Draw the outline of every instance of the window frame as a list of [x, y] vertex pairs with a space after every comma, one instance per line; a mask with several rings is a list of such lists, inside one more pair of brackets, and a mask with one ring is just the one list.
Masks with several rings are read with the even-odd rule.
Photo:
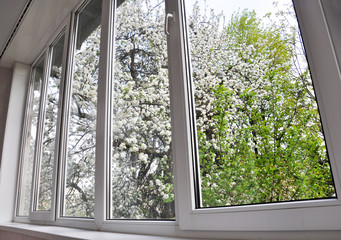
[[65, 45], [67, 51], [65, 55], [66, 61], [64, 76], [63, 98], [61, 102], [63, 111], [62, 111], [60, 132], [59, 155], [57, 178], [58, 184], [57, 182], [56, 204], [55, 221], [52, 223], [58, 226], [67, 226], [86, 229], [97, 230], [96, 224], [94, 219], [63, 216], [63, 211], [64, 205], [63, 201], [64, 195], [66, 178], [65, 171], [68, 152], [67, 145], [69, 122], [69, 115], [72, 91], [73, 71], [73, 65], [78, 24], [77, 16], [86, 6], [90, 0], [83, 0], [78, 3], [68, 16], [67, 21], [67, 37], [66, 35], [67, 42]]
[[[24, 164], [24, 146], [27, 133], [28, 115], [30, 101], [33, 89], [33, 68], [43, 57], [45, 62], [44, 65], [42, 85], [42, 90], [37, 126], [37, 135], [33, 166], [33, 175], [31, 191], [31, 199], [29, 216], [19, 216], [18, 213], [19, 207], [17, 203], [16, 206], [14, 220], [20, 222], [42, 222], [40, 221], [48, 222], [52, 222], [55, 220], [57, 193], [57, 169], [59, 157], [59, 147], [61, 123], [61, 117], [62, 111], [61, 104], [63, 100], [63, 93], [66, 71], [65, 71], [68, 40], [69, 17], [67, 17], [57, 29], [48, 41], [45, 47], [37, 59], [33, 62], [30, 73], [29, 83], [26, 100], [25, 113], [25, 123], [23, 132], [22, 143], [19, 167], [18, 182], [20, 181], [22, 165]], [[61, 83], [59, 91], [59, 102], [58, 106], [59, 110], [56, 125], [56, 136], [54, 156], [54, 164], [52, 180], [51, 210], [47, 211], [35, 210], [35, 204], [38, 200], [39, 176], [40, 176], [39, 171], [42, 152], [41, 153], [45, 112], [46, 108], [46, 102], [47, 90], [53, 51], [54, 44], [61, 38], [64, 33], [64, 44], [62, 64]], [[17, 184], [17, 198], [16, 202], [19, 203], [20, 196], [19, 194], [21, 185]]]
[[[177, 161], [177, 174], [178, 181], [184, 184], [178, 184], [178, 195], [181, 194], [179, 207], [180, 229], [185, 230], [247, 231], [275, 231], [306, 230], [340, 230], [341, 227], [337, 225], [335, 220], [341, 213], [341, 201], [339, 197], [334, 199], [299, 201], [239, 206], [212, 208], [196, 208], [194, 184], [196, 180], [194, 172], [197, 159], [194, 154], [197, 150], [193, 142], [193, 138], [195, 131], [193, 124], [193, 117], [188, 112], [193, 111], [193, 96], [187, 104], [188, 108], [182, 107], [184, 115], [180, 121], [175, 120], [177, 126], [186, 121], [186, 127], [178, 140], [175, 136], [175, 148], [182, 153], [174, 158], [178, 160], [184, 156], [188, 157], [183, 161]], [[335, 128], [339, 117], [334, 114], [335, 110], [330, 110], [331, 106], [336, 109], [334, 96], [327, 93], [335, 87], [335, 81], [330, 80], [327, 87], [324, 78], [340, 80], [339, 70], [334, 57], [333, 47], [330, 43], [328, 31], [320, 1], [294, 0], [294, 3], [307, 53], [315, 89], [320, 110], [328, 148], [336, 192], [340, 194], [341, 156], [334, 145], [341, 136], [340, 132], [336, 133]], [[182, 87], [181, 91], [176, 92], [177, 97], [186, 101], [186, 95], [192, 95], [191, 90], [190, 70], [188, 70], [187, 74]], [[187, 61], [189, 63], [188, 45], [182, 49], [183, 69], [189, 69]], [[176, 21], [186, 29], [184, 17]], [[183, 35], [179, 41], [186, 42], [186, 32], [182, 30]], [[324, 50], [317, 53], [316, 48], [322, 49], [322, 45]]]
[[[100, 226], [101, 230], [107, 231], [130, 232], [148, 234], [175, 235], [176, 221], [166, 220], [142, 220], [126, 219], [120, 220], [114, 219], [110, 219], [111, 200], [111, 171], [110, 167], [111, 155], [111, 128], [112, 114], [111, 110], [112, 102], [112, 88], [111, 79], [113, 75], [113, 64], [115, 51], [114, 47], [115, 35], [115, 12], [117, 0], [103, 0], [102, 15], [101, 42], [101, 49], [98, 92], [98, 102], [96, 143], [95, 188], [95, 220], [96, 226]], [[166, 1], [166, 10], [173, 1]], [[170, 117], [173, 117], [172, 112]]]
[[73, 217], [63, 216], [64, 206], [64, 194], [66, 182], [66, 166], [68, 158], [68, 145], [67, 147], [68, 137], [69, 121], [72, 90], [73, 74], [74, 57], [75, 53], [77, 36], [78, 22], [78, 15], [86, 6], [91, 0], [84, 0], [79, 3], [71, 13], [69, 22], [68, 27], [69, 27], [68, 32], [69, 33], [68, 40], [67, 48], [68, 50], [66, 55], [67, 57], [67, 62], [65, 78], [65, 83], [63, 99], [62, 103], [63, 105], [62, 122], [62, 126], [60, 130], [61, 134], [61, 139], [59, 147], [60, 149], [60, 153], [58, 179], [58, 191], [57, 195], [58, 203], [58, 209], [56, 213], [56, 221], [61, 223], [63, 226], [63, 222], [68, 222], [74, 219], [80, 219], [85, 222], [93, 222], [93, 219], [86, 219]]
[[[19, 215], [21, 193], [22, 181], [23, 168], [26, 163], [26, 147], [27, 141], [28, 131], [30, 127], [29, 125], [30, 109], [32, 107], [33, 101], [32, 103], [34, 91], [34, 79], [35, 73], [34, 69], [40, 60], [41, 61], [46, 56], [45, 49], [39, 56], [32, 64], [30, 69], [29, 78], [29, 82], [27, 88], [25, 108], [24, 120], [23, 125], [23, 130], [21, 138], [21, 147], [19, 164], [18, 171], [17, 182], [15, 212], [15, 219], [24, 219], [28, 217], [31, 211], [31, 207], [30, 207], [28, 216]], [[39, 104], [39, 110], [37, 118], [37, 129], [38, 127], [39, 116], [40, 108], [40, 102]], [[34, 174], [34, 165], [32, 167], [32, 179]], [[36, 141], [35, 146], [37, 145], [37, 141], [38, 129], [36, 135]], [[32, 199], [32, 188], [30, 194], [30, 199]], [[35, 152], [34, 154], [33, 165], [35, 161]], [[40, 100], [42, 97], [40, 95]], [[33, 179], [30, 180], [33, 182]]]
[[[65, 75], [66, 58], [67, 48], [67, 32], [67, 26], [64, 22], [64, 25], [61, 30], [56, 32], [59, 33], [53, 36], [53, 40], [46, 49], [46, 60], [44, 81], [45, 83], [44, 90], [44, 95], [41, 108], [42, 110], [40, 133], [39, 154], [39, 159], [37, 156], [36, 163], [41, 161], [42, 153], [42, 138], [44, 134], [44, 129], [46, 109], [47, 93], [48, 84], [50, 76], [53, 53], [54, 46], [62, 37], [64, 34], [64, 41], [62, 57], [62, 71], [60, 80], [59, 97], [58, 109], [56, 125], [56, 129], [54, 159], [54, 163], [52, 179], [52, 187], [51, 206], [51, 210], [47, 211], [35, 210], [33, 205], [30, 217], [32, 220], [45, 221], [54, 221], [56, 212], [57, 179], [59, 159], [59, 145], [60, 141], [61, 117], [63, 111], [62, 106], [61, 108], [64, 95]], [[38, 187], [40, 174], [39, 173], [39, 166], [35, 166], [34, 168], [36, 172], [34, 182], [33, 180], [33, 185]], [[32, 188], [32, 195], [38, 202], [38, 196], [39, 190]], [[32, 204], [34, 204], [35, 200], [32, 200]]]
[[[199, 182], [194, 173], [195, 165], [198, 160], [196, 154], [194, 112], [189, 47], [186, 30], [187, 29], [184, 8], [185, 0], [166, 0], [166, 13], [174, 14], [174, 20], [169, 21], [169, 34], [167, 38], [169, 65], [169, 74], [174, 171], [174, 184], [176, 221], [108, 220], [110, 199], [108, 199], [110, 189], [111, 129], [111, 84], [114, 41], [114, 24], [116, 0], [103, 0], [101, 25], [100, 62], [98, 85], [95, 170], [95, 207], [94, 219], [88, 219], [65, 217], [61, 216], [64, 180], [64, 173], [67, 150], [66, 142], [67, 134], [69, 96], [71, 92], [73, 56], [75, 45], [76, 28], [74, 23], [77, 12], [86, 4], [88, 0], [80, 2], [52, 37], [44, 51], [48, 50], [63, 28], [65, 28], [65, 41], [64, 45], [62, 83], [60, 98], [61, 108], [57, 122], [59, 146], [55, 148], [59, 155], [55, 163], [54, 187], [58, 186], [55, 190], [53, 209], [47, 212], [33, 211], [29, 217], [14, 216], [14, 221], [19, 222], [48, 223], [52, 225], [76, 227], [97, 230], [159, 235], [184, 236], [203, 236], [202, 231], [207, 231], [209, 237], [224, 237], [226, 233], [236, 231], [257, 232], [282, 231], [332, 230], [341, 230], [338, 221], [341, 215], [341, 150], [336, 144], [341, 141], [341, 132], [338, 128], [338, 124], [341, 120], [341, 107], [336, 105], [341, 99], [338, 95], [341, 82], [340, 71], [320, 0], [293, 0], [306, 49], [323, 125], [337, 194], [337, 199], [314, 200], [214, 208], [196, 209], [194, 184]], [[27, 111], [30, 99], [31, 82], [27, 96], [18, 181], [20, 183], [24, 141], [27, 130]], [[18, 183], [17, 190], [17, 203], [20, 196]]]
[[[33, 175], [31, 191], [31, 207], [30, 211], [29, 216], [31, 220], [45, 220], [49, 221], [51, 217], [49, 211], [37, 211], [36, 208], [38, 205], [38, 193], [39, 185], [40, 169], [40, 165], [42, 154], [42, 143], [44, 120], [45, 112], [46, 108], [45, 103], [46, 105], [46, 94], [48, 77], [47, 76], [49, 71], [48, 69], [51, 61], [50, 50], [49, 48], [46, 48], [40, 58], [38, 58], [37, 63], [43, 59], [44, 63], [44, 66], [42, 80], [42, 84], [40, 102], [38, 118], [37, 125], [37, 135], [36, 139], [34, 159], [33, 170]], [[33, 79], [33, 75], [31, 78]]]

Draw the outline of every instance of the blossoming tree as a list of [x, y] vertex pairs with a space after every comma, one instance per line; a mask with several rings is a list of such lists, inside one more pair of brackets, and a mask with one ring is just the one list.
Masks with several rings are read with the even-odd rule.
[[[194, 89], [195, 109], [201, 183], [202, 201], [204, 207], [284, 201], [331, 197], [335, 195], [324, 139], [312, 83], [307, 65], [300, 57], [302, 49], [297, 27], [287, 27], [284, 21], [286, 12], [277, 16], [280, 20], [264, 24], [255, 12], [245, 11], [236, 12], [227, 24], [223, 25], [224, 15], [200, 10], [196, 4], [188, 20], [188, 32], [191, 49], [192, 79]], [[146, 0], [118, 1], [116, 12], [112, 88], [112, 123], [111, 182], [112, 218], [157, 219], [174, 218], [173, 168], [171, 136], [171, 117], [169, 95], [167, 44], [163, 30], [164, 24], [164, 3]], [[79, 60], [74, 68], [73, 88], [80, 90], [72, 92], [71, 123], [69, 138], [69, 158], [67, 176], [67, 201], [70, 206], [69, 215], [93, 217], [95, 142], [95, 131], [100, 29], [95, 29], [76, 56]]]

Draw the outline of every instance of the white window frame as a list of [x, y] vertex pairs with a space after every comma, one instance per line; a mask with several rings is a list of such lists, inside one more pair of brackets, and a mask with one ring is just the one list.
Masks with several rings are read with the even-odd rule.
[[[195, 179], [193, 172], [195, 168], [193, 162], [197, 161], [193, 155], [196, 150], [192, 142], [195, 129], [192, 124], [191, 107], [193, 97], [187, 100], [191, 88], [188, 51], [185, 46], [182, 50], [182, 62], [179, 68], [188, 71], [186, 75], [179, 76], [177, 84], [182, 85], [178, 90], [173, 92], [176, 103], [173, 102], [173, 106], [182, 107], [180, 115], [175, 114], [174, 133], [176, 168], [176, 175], [177, 183], [178, 207], [177, 218], [179, 218], [179, 225], [182, 230], [243, 231], [266, 231], [341, 230], [339, 219], [341, 215], [341, 202], [339, 197], [335, 199], [300, 201], [228, 207], [222, 208], [196, 208], [194, 183]], [[296, 9], [307, 53], [324, 129], [336, 191], [340, 194], [341, 158], [341, 150], [336, 144], [341, 141], [341, 132], [338, 126], [341, 120], [339, 91], [341, 87], [339, 67], [336, 60], [333, 47], [331, 43], [320, 0], [294, 0], [294, 5]], [[183, 28], [185, 20], [177, 17], [176, 22], [180, 32], [184, 33], [178, 40], [179, 46], [183, 46], [186, 41]]]
[[[112, 0], [103, 0], [102, 15], [101, 38], [101, 49], [98, 94], [98, 102], [96, 143], [95, 188], [95, 222], [97, 227], [102, 230], [107, 231], [130, 232], [144, 234], [176, 235], [176, 221], [162, 220], [155, 221], [151, 220], [119, 220], [109, 219], [110, 214], [109, 210], [111, 205], [110, 193], [111, 189], [111, 172], [110, 168], [111, 154], [111, 125], [112, 117], [111, 113], [112, 99], [112, 87], [111, 80], [113, 75], [114, 47], [115, 15], [116, 1]], [[166, 9], [174, 2], [166, 0]]]
[[[37, 59], [32, 65], [31, 74], [32, 76], [32, 69], [36, 64], [39, 61], [44, 57], [44, 65], [42, 86], [42, 90], [37, 127], [37, 137], [34, 158], [33, 175], [31, 191], [31, 203], [29, 215], [29, 218], [17, 215], [17, 209], [14, 220], [20, 222], [26, 222], [35, 221], [40, 222], [42, 221], [47, 222], [51, 222], [55, 221], [57, 193], [57, 170], [59, 155], [59, 146], [61, 123], [61, 115], [62, 113], [61, 104], [63, 100], [63, 93], [65, 74], [67, 46], [68, 46], [69, 30], [69, 17], [60, 25], [47, 43], [47, 45]], [[52, 49], [54, 45], [64, 33], [65, 36], [63, 53], [62, 66], [61, 82], [59, 96], [58, 116], [56, 124], [56, 136], [54, 158], [54, 166], [52, 180], [51, 210], [45, 211], [36, 210], [36, 201], [38, 201], [39, 175], [39, 167], [41, 158], [41, 154], [43, 131], [43, 124], [46, 106], [46, 99], [48, 83], [52, 58]], [[19, 168], [21, 172], [24, 159], [24, 150], [23, 148], [27, 133], [27, 121], [29, 100], [31, 97], [33, 85], [33, 79], [31, 75], [27, 98], [25, 121], [25, 126], [23, 136], [21, 155]], [[20, 185], [17, 185], [17, 198], [19, 198]], [[20, 174], [18, 174], [18, 183], [20, 180]], [[15, 209], [19, 208], [18, 203]], [[16, 199], [16, 203], [20, 202]]]
[[[63, 179], [63, 170], [55, 173], [54, 184], [59, 186], [55, 191], [55, 198], [54, 208], [48, 212], [32, 212], [29, 218], [15, 216], [15, 221], [43, 223], [48, 220], [51, 225], [67, 226], [99, 230], [148, 234], [180, 236], [205, 236], [202, 231], [207, 231], [209, 237], [223, 237], [225, 233], [240, 232], [249, 232], [292, 231], [327, 230], [341, 230], [340, 220], [341, 216], [341, 200], [339, 196], [335, 199], [301, 201], [215, 208], [196, 209], [194, 181], [195, 183], [194, 164], [196, 158], [194, 113], [189, 50], [184, 13], [184, 0], [166, 0], [166, 12], [174, 14], [174, 19], [169, 22], [168, 48], [171, 103], [172, 135], [173, 148], [176, 221], [108, 220], [109, 191], [111, 171], [108, 167], [111, 153], [110, 143], [111, 135], [111, 78], [113, 74], [111, 68], [113, 64], [115, 0], [103, 0], [102, 15], [100, 69], [98, 83], [98, 101], [96, 137], [95, 190], [95, 219], [68, 218], [61, 216], [61, 206]], [[340, 196], [341, 192], [341, 149], [337, 146], [341, 139], [341, 129], [339, 125], [341, 119], [341, 82], [340, 71], [322, 7], [321, 0], [293, 0], [296, 10], [306, 50], [323, 124], [336, 191]], [[75, 15], [84, 3], [82, 1], [62, 25], [59, 31], [66, 26], [65, 37], [66, 42], [64, 52], [62, 81], [65, 85], [63, 96], [69, 96], [72, 76], [72, 61], [75, 35], [74, 22]], [[63, 103], [63, 116], [59, 115], [58, 124], [60, 132], [59, 154], [58, 169], [64, 169], [64, 163], [67, 149], [65, 145], [68, 104], [66, 100], [59, 98]], [[60, 31], [56, 34], [47, 46], [51, 45]], [[254, 234], [250, 238], [259, 236]]]
[[[36, 209], [38, 198], [40, 164], [42, 153], [41, 149], [42, 149], [43, 126], [45, 111], [46, 97], [46, 93], [48, 77], [47, 78], [48, 67], [50, 63], [51, 55], [50, 57], [50, 52], [47, 47], [44, 52], [37, 62], [39, 62], [43, 57], [44, 61], [44, 67], [43, 71], [41, 91], [39, 111], [38, 119], [37, 124], [37, 130], [34, 159], [33, 170], [33, 175], [31, 191], [31, 207], [30, 211], [29, 216], [31, 220], [44, 220], [49, 221], [51, 217], [50, 211], [37, 211]], [[31, 77], [31, 81], [34, 79]], [[52, 201], [51, 206], [52, 208]]]
[[[28, 217], [19, 215], [20, 201], [21, 193], [20, 195], [22, 184], [22, 174], [23, 169], [26, 164], [26, 149], [28, 130], [30, 128], [29, 123], [29, 118], [31, 113], [30, 110], [31, 107], [34, 89], [34, 77], [35, 72], [33, 70], [42, 59], [46, 57], [46, 53], [44, 48], [44, 50], [39, 56], [33, 63], [30, 70], [30, 75], [27, 94], [26, 97], [24, 124], [21, 144], [20, 161], [18, 171], [17, 183], [16, 200], [15, 216], [15, 220], [24, 219]], [[37, 119], [37, 130], [38, 128], [40, 106]], [[32, 179], [34, 174], [34, 165], [32, 167]], [[37, 141], [38, 129], [36, 135], [36, 141], [35, 146], [37, 145]], [[41, 105], [42, 94], [41, 94], [39, 106]], [[30, 194], [30, 199], [32, 199], [32, 188]], [[30, 206], [29, 213], [30, 214], [32, 210], [32, 206]], [[33, 160], [33, 165], [35, 164], [35, 156]], [[43, 81], [41, 87], [43, 90]], [[46, 63], [45, 58], [44, 60], [44, 65]], [[34, 150], [34, 157], [35, 155], [35, 148]], [[44, 92], [41, 89], [41, 93]], [[33, 179], [30, 180], [33, 182]]]
[[[67, 65], [65, 67], [65, 82], [63, 98], [62, 104], [63, 106], [62, 121], [62, 125], [60, 130], [60, 134], [61, 134], [59, 147], [60, 155], [58, 166], [59, 170], [57, 174], [58, 187], [57, 190], [57, 202], [56, 207], [55, 220], [54, 224], [61, 226], [66, 226], [89, 229], [94, 230], [98, 230], [94, 219], [88, 218], [82, 218], [63, 216], [64, 207], [63, 198], [64, 200], [65, 183], [66, 179], [65, 174], [67, 157], [68, 153], [67, 144], [69, 120], [70, 102], [72, 92], [73, 72], [73, 64], [75, 51], [75, 47], [77, 35], [77, 31], [78, 25], [76, 20], [77, 16], [88, 3], [88, 2], [92, 0], [85, 0], [78, 3], [70, 15], [68, 27], [68, 41], [67, 48], [68, 50], [66, 56]], [[100, 108], [98, 103], [98, 105], [98, 111]], [[95, 206], [97, 205], [95, 198]], [[103, 22], [103, 16], [101, 21]], [[95, 154], [97, 155], [97, 149]], [[97, 156], [96, 157], [96, 163], [97, 161]], [[98, 125], [98, 119], [97, 122]]]
[[[46, 107], [47, 87], [50, 75], [52, 60], [53, 52], [52, 50], [57, 41], [64, 35], [64, 44], [62, 64], [62, 70], [60, 82], [58, 110], [58, 115], [56, 125], [56, 129], [54, 158], [54, 166], [52, 180], [51, 211], [43, 211], [35, 210], [33, 205], [30, 215], [31, 220], [35, 220], [40, 221], [42, 220], [51, 222], [55, 220], [56, 208], [57, 182], [57, 180], [59, 156], [60, 131], [61, 127], [62, 107], [63, 95], [64, 97], [63, 91], [65, 83], [65, 76], [66, 58], [68, 38], [68, 30], [65, 21], [61, 30], [57, 31], [58, 34], [53, 36], [53, 40], [48, 46], [46, 50], [46, 62], [45, 67], [44, 80], [43, 95], [41, 104], [42, 114], [41, 119], [44, 120], [45, 118]], [[36, 172], [34, 176], [32, 191], [32, 205], [36, 201], [38, 201], [38, 191], [35, 187], [39, 187], [39, 167], [35, 166], [34, 168]], [[40, 152], [36, 159], [35, 163], [40, 162], [42, 153], [41, 154], [43, 131], [44, 123], [42, 120], [39, 127], [40, 135], [39, 133], [40, 138], [38, 143], [39, 145], [38, 151]]]

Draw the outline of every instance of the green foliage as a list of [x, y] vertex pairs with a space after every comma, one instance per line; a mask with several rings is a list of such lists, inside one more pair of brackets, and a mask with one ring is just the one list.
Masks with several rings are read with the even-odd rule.
[[[255, 13], [245, 10], [234, 14], [228, 24], [222, 27], [223, 15], [216, 15], [212, 10], [209, 15], [201, 14], [199, 7], [195, 4], [193, 13], [188, 20], [194, 88], [197, 137], [199, 149], [202, 201], [205, 207], [222, 206], [333, 197], [335, 193], [321, 125], [313, 88], [307, 65], [300, 56], [300, 40], [297, 27], [288, 27], [283, 23], [287, 15], [278, 15], [279, 21], [266, 24]], [[112, 218], [153, 219], [171, 219], [175, 217], [170, 112], [167, 47], [167, 42], [164, 33], [164, 6], [148, 0], [122, 1], [115, 14], [115, 53], [113, 61], [112, 95], [111, 170]], [[100, 39], [100, 26], [84, 40], [74, 56], [73, 76], [68, 128], [64, 216], [94, 217], [94, 197], [97, 97]], [[55, 104], [59, 100], [53, 98], [51, 93], [46, 119], [45, 155], [54, 155], [54, 138], [48, 130], [56, 127]], [[49, 201], [50, 185], [46, 180], [41, 196]], [[36, 124], [38, 111], [33, 113], [32, 127]], [[50, 161], [46, 161], [46, 169], [52, 172]], [[47, 179], [49, 174], [41, 174], [42, 178]], [[30, 142], [33, 151], [35, 138]], [[25, 201], [29, 207], [30, 199], [26, 197]], [[59, 89], [58, 80], [53, 88]]]
[[[201, 176], [202, 201], [204, 206], [219, 206], [273, 202], [319, 198], [334, 197], [335, 193], [318, 112], [307, 64], [303, 62], [303, 67], [297, 68], [296, 51], [298, 35], [281, 22], [264, 25], [255, 13], [245, 10], [233, 15], [230, 22], [223, 30], [216, 32], [214, 36], [205, 39], [207, 47], [201, 47], [196, 38], [192, 38], [192, 55], [197, 56], [200, 52], [208, 54], [206, 67], [202, 65], [201, 58], [193, 57], [195, 93]], [[210, 17], [200, 15], [198, 10], [192, 17], [192, 21], [203, 18], [214, 26], [214, 21], [207, 20], [219, 18], [212, 13]], [[198, 36], [198, 27], [191, 21], [190, 34]], [[201, 85], [207, 85], [206, 81], [210, 81], [210, 87], [203, 89]], [[215, 39], [219, 39], [218, 45]]]

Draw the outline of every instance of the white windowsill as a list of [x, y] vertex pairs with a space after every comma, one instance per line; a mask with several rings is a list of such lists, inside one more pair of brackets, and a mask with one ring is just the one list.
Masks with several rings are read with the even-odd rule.
[[250, 239], [254, 240], [257, 239], [272, 240], [277, 239], [284, 240], [299, 240], [303, 239], [318, 240], [324, 239], [333, 240], [340, 240], [341, 231], [290, 231], [256, 232], [222, 232], [220, 234], [204, 231], [200, 232], [200, 237], [196, 236], [198, 238], [189, 238], [191, 233], [185, 237], [176, 237], [158, 236], [144, 235], [120, 233], [106, 232], [87, 230], [56, 226], [48, 226], [20, 223], [10, 222], [8, 223], [0, 223], [0, 231], [5, 231], [48, 240], [81, 240], [79, 239], [88, 240], [163, 240], [202, 240], [225, 239]]
[[140, 235], [134, 234], [116, 233], [95, 231], [64, 227], [54, 226], [32, 225], [33, 224], [16, 223], [10, 222], [12, 223], [4, 223], [0, 224], [0, 230], [21, 234], [33, 237], [41, 238], [51, 240], [64, 240], [66, 239], [71, 240], [75, 239], [98, 240], [98, 239], [105, 240], [153, 240], [184, 240], [189, 238], [181, 238], [158, 236]]

